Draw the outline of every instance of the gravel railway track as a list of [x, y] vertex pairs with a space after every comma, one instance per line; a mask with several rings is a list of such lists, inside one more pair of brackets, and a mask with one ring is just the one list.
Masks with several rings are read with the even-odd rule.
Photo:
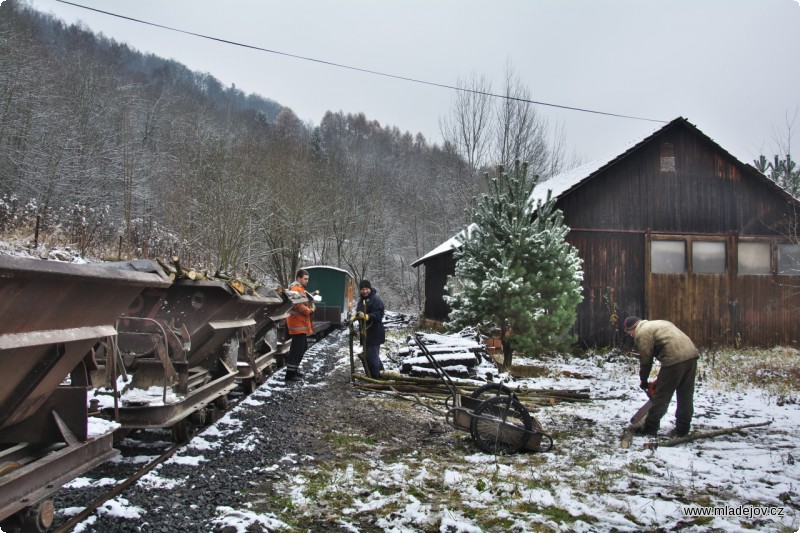
[[[166, 532], [223, 530], [213, 522], [219, 506], [244, 507], [248, 489], [281, 468], [310, 457], [318, 437], [312, 433], [317, 394], [332, 380], [346, 382], [350, 379], [342, 366], [334, 373], [340, 349], [344, 346], [345, 332], [336, 331], [310, 347], [301, 366], [306, 375], [304, 383], [284, 384], [283, 370], [279, 370], [249, 396], [244, 396], [239, 388], [234, 392], [230, 409], [218, 420], [197, 433], [190, 442], [174, 447], [169, 430], [139, 430], [128, 435], [115, 446], [121, 451], [120, 457], [101, 465], [65, 486], [54, 497], [57, 513], [53, 527], [55, 531], [110, 532], [146, 531]], [[72, 518], [94, 502], [99, 502], [99, 508], [73, 525]], [[147, 472], [141, 472], [149, 462], [153, 468]], [[111, 498], [101, 502], [110, 492], [114, 492]], [[140, 473], [132, 483], [127, 480]]]

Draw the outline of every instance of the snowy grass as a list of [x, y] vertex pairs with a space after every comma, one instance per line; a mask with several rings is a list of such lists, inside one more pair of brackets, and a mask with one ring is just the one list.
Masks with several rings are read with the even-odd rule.
[[[645, 449], [646, 440], [639, 436], [630, 449], [620, 449], [618, 438], [628, 419], [646, 399], [638, 389], [637, 361], [627, 356], [589, 355], [583, 358], [561, 355], [545, 359], [517, 358], [511, 371], [516, 377], [513, 383], [538, 388], [572, 389], [590, 387], [594, 401], [582, 403], [562, 403], [534, 410], [534, 414], [555, 440], [553, 452], [496, 456], [480, 453], [467, 434], [455, 431], [449, 445], [422, 452], [400, 449], [361, 434], [333, 434], [328, 438], [338, 451], [338, 459], [320, 464], [299, 464], [290, 479], [277, 480], [267, 510], [292, 529], [317, 529], [324, 523], [355, 531], [637, 531], [655, 529], [797, 531], [800, 521], [797, 510], [800, 505], [800, 471], [794, 462], [799, 452], [795, 437], [800, 420], [800, 409], [796, 404], [800, 355], [792, 349], [717, 352], [703, 355], [699, 367], [694, 430], [705, 431], [764, 421], [772, 422], [771, 426], [667, 448]], [[729, 516], [688, 517], [681, 508], [690, 505], [729, 510]], [[364, 402], [391, 402], [408, 417], [421, 407], [376, 395]], [[674, 403], [662, 423], [663, 433], [673, 427]], [[761, 508], [784, 516], [755, 517], [744, 515]]]
[[744, 385], [757, 388], [783, 402], [797, 403], [800, 386], [800, 351], [794, 348], [777, 347], [770, 349], [749, 349], [734, 351], [715, 352], [707, 354], [710, 377], [715, 385], [729, 389], [738, 388]]

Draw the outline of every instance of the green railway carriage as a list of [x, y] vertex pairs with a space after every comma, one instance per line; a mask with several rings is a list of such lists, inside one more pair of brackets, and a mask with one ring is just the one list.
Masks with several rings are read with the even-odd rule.
[[354, 301], [355, 286], [354, 277], [347, 271], [333, 266], [311, 266], [306, 268], [309, 272], [309, 282], [306, 288], [309, 292], [319, 291], [320, 301], [316, 302], [317, 310], [314, 315], [315, 331], [317, 330], [317, 322], [325, 322], [325, 327], [332, 326], [340, 326], [345, 324], [348, 314], [352, 309]]

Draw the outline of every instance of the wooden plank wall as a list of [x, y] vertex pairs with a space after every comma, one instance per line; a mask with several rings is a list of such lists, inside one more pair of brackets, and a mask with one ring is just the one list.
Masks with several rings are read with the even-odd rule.
[[631, 315], [643, 316], [644, 308], [644, 235], [638, 232], [580, 231], [570, 231], [567, 241], [576, 247], [584, 262], [583, 301], [577, 308], [578, 319], [572, 332], [579, 337], [579, 344], [584, 348], [600, 346], [621, 346], [626, 340], [620, 327], [625, 317]]
[[433, 258], [425, 263], [425, 301], [424, 310], [425, 318], [437, 321], [442, 321], [446, 319], [449, 312], [449, 308], [443, 298], [445, 291], [445, 286], [448, 275], [453, 275], [455, 271], [455, 262], [453, 253], [447, 253]]

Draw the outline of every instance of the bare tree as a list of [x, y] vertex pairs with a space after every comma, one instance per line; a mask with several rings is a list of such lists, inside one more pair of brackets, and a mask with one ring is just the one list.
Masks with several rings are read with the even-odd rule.
[[[449, 114], [439, 121], [447, 150], [449, 146], [467, 162], [469, 172], [473, 173], [491, 166], [502, 165], [506, 168], [512, 168], [517, 160], [527, 162], [533, 173], [545, 179], [561, 171], [567, 166], [577, 162], [575, 157], [566, 157], [565, 152], [565, 138], [563, 127], [553, 129], [545, 118], [540, 115], [531, 101], [531, 90], [522, 83], [509, 62], [506, 67], [502, 94], [494, 95], [491, 91], [491, 84], [484, 78], [473, 74], [468, 81], [459, 80], [458, 84], [463, 90], [457, 93]], [[480, 182], [466, 183], [462, 179], [458, 186], [467, 188], [473, 194], [480, 191]]]
[[508, 168], [514, 168], [514, 161], [527, 161], [534, 175], [540, 175], [547, 169], [550, 156], [547, 138], [548, 122], [538, 115], [534, 106], [529, 103], [531, 96], [530, 90], [517, 78], [509, 62], [506, 66], [503, 97], [496, 105], [494, 128], [494, 148], [492, 156], [493, 163]]
[[486, 157], [489, 151], [490, 141], [490, 125], [492, 118], [491, 82], [484, 76], [473, 73], [468, 79], [458, 79], [457, 86], [462, 89], [456, 93], [450, 113], [440, 120], [440, 129], [445, 142], [451, 144], [459, 154], [463, 156], [467, 163], [469, 172], [473, 173], [482, 168], [486, 162]]

